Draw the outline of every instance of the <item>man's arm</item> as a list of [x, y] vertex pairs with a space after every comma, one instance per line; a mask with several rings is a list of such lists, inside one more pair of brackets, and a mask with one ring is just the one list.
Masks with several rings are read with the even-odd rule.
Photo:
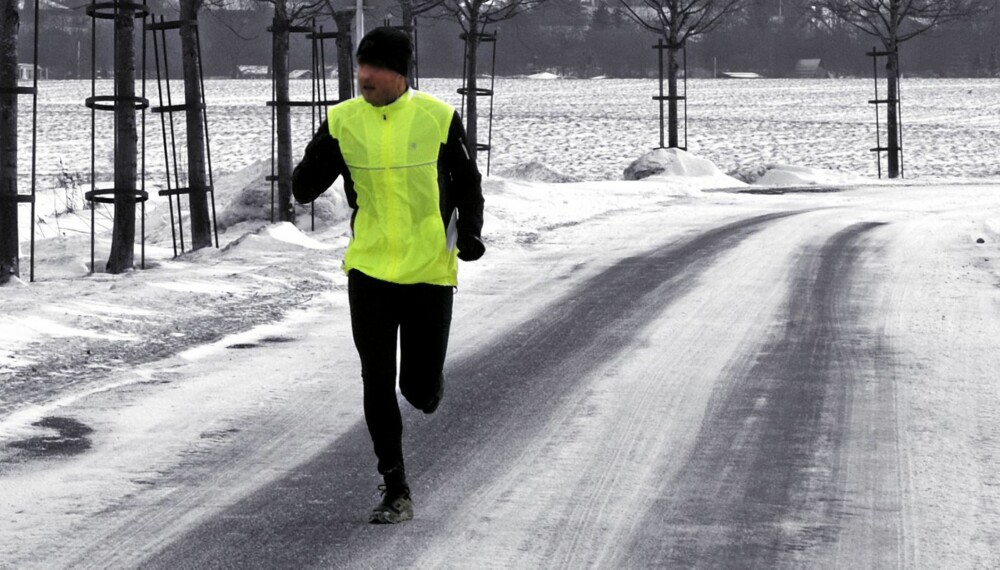
[[484, 201], [481, 184], [481, 176], [474, 161], [470, 158], [467, 148], [467, 137], [457, 112], [453, 115], [449, 130], [448, 139], [445, 146], [443, 156], [446, 168], [451, 177], [452, 199], [459, 213], [457, 224], [459, 258], [465, 261], [473, 261], [483, 256], [485, 247], [481, 240]]
[[340, 150], [338, 141], [332, 138], [329, 132], [328, 124], [325, 119], [306, 148], [303, 158], [295, 168], [292, 177], [292, 189], [294, 198], [300, 203], [309, 203], [313, 201], [329, 188], [337, 178], [346, 171], [346, 165]]

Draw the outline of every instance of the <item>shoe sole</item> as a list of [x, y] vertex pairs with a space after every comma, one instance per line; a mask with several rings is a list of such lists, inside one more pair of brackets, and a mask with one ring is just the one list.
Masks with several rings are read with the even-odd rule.
[[413, 512], [406, 511], [399, 513], [394, 513], [383, 511], [372, 512], [369, 521], [370, 524], [395, 524], [407, 521], [412, 520], [413, 516]]

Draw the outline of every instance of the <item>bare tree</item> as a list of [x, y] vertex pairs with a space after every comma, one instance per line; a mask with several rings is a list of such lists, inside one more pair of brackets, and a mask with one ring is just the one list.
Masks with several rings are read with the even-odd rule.
[[327, 4], [325, 0], [257, 0], [272, 5], [274, 10], [272, 25], [272, 70], [274, 87], [277, 140], [277, 175], [279, 220], [295, 222], [295, 212], [292, 202], [291, 178], [292, 172], [292, 144], [289, 81], [290, 64], [289, 59], [289, 51], [291, 28], [307, 21]]
[[118, 101], [114, 108], [116, 130], [115, 134], [114, 215], [111, 250], [106, 268], [109, 273], [118, 274], [134, 268], [135, 216], [137, 181], [137, 146], [138, 138], [135, 106], [131, 103], [135, 97], [136, 65], [136, 54], [134, 38], [135, 26], [135, 9], [128, 4], [121, 4], [115, 12], [114, 25], [114, 70], [114, 81]]
[[354, 91], [353, 78], [352, 38], [351, 33], [353, 18], [353, 11], [338, 11], [331, 9], [338, 32], [336, 42], [338, 69], [338, 100], [345, 101], [353, 96]]
[[[412, 42], [415, 38], [415, 27], [416, 17], [434, 10], [440, 7], [444, 2], [444, 0], [398, 0], [403, 31], [408, 34]], [[416, 67], [417, 63], [416, 58], [412, 58], [410, 64], [410, 73], [407, 75], [412, 86], [416, 76]]]
[[644, 28], [661, 36], [666, 44], [667, 55], [668, 101], [668, 147], [678, 147], [678, 54], [688, 40], [711, 31], [727, 16], [740, 9], [745, 0], [620, 0], [630, 18]]
[[489, 25], [510, 19], [545, 2], [547, 0], [444, 0], [441, 5], [445, 14], [460, 25], [464, 33], [465, 41], [464, 59], [466, 72], [465, 83], [467, 91], [465, 115], [466, 123], [468, 151], [474, 161], [476, 157], [478, 136], [477, 127], [478, 112], [477, 107], [477, 55], [482, 36]]
[[18, 110], [16, 89], [18, 82], [17, 50], [19, 19], [17, 0], [0, 0], [0, 286], [19, 276], [17, 180], [18, 143], [17, 136]]
[[[897, 80], [899, 73], [898, 49], [901, 44], [950, 21], [970, 18], [990, 10], [994, 0], [811, 0], [802, 7], [814, 14], [820, 21], [831, 16], [847, 22], [863, 32], [878, 39], [887, 54], [886, 71], [888, 90], [888, 102], [898, 102], [899, 89]], [[898, 104], [889, 103], [887, 118], [888, 177], [893, 178], [899, 177], [899, 147]]]
[[191, 227], [192, 248], [196, 250], [212, 245], [212, 232], [207, 190], [208, 180], [206, 160], [206, 139], [203, 119], [204, 115], [201, 87], [201, 66], [198, 36], [198, 14], [203, 5], [203, 0], [181, 0], [179, 14], [181, 23], [179, 30], [182, 54], [182, 65], [185, 95], [185, 110], [187, 141], [189, 200]]

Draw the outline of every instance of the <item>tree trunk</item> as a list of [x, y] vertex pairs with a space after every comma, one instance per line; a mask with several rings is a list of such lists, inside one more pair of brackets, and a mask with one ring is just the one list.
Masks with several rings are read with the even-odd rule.
[[679, 48], [674, 38], [668, 38], [667, 61], [668, 96], [668, 148], [679, 148], [678, 126], [679, 122], [678, 115], [678, 73], [679, 65], [677, 59]]
[[898, 83], [897, 79], [898, 67], [898, 52], [890, 48], [890, 53], [887, 57], [887, 63], [886, 67], [888, 90], [887, 119], [888, 178], [899, 178], [900, 170], [900, 159], [898, 113]]
[[334, 12], [334, 17], [338, 32], [336, 40], [338, 67], [338, 97], [339, 101], [345, 101], [353, 97], [353, 76], [351, 27], [353, 22], [353, 13], [345, 11]]
[[473, 18], [469, 24], [467, 37], [465, 45], [466, 51], [465, 55], [466, 63], [466, 108], [465, 112], [467, 141], [469, 155], [474, 162], [477, 158], [478, 146], [478, 134], [477, 123], [478, 119], [477, 90], [477, 55], [479, 44], [479, 23]]
[[898, 75], [899, 71], [898, 48], [898, 33], [900, 0], [890, 0], [889, 24], [887, 36], [882, 40], [888, 54], [886, 60], [887, 96], [887, 149], [888, 177], [891, 179], [899, 177], [899, 166], [900, 160], [898, 116]]
[[285, 0], [280, 0], [276, 3], [273, 27], [273, 39], [272, 70], [275, 87], [277, 145], [277, 172], [279, 221], [295, 222], [295, 213], [292, 200], [291, 178], [292, 168], [291, 114], [289, 104], [289, 51], [290, 25]]
[[11, 92], [0, 94], [0, 285], [8, 283], [12, 277], [19, 277], [19, 255], [17, 185], [18, 140], [17, 136], [18, 114], [17, 94], [12, 92], [17, 86], [17, 47], [19, 18], [16, 0], [0, 0], [0, 90], [7, 90]]
[[[406, 34], [409, 36], [414, 49], [414, 55], [416, 55], [415, 36], [415, 18], [413, 11], [411, 0], [399, 0], [402, 25]], [[409, 63], [409, 67], [407, 79], [410, 87], [415, 87], [417, 78], [416, 73], [416, 57], [412, 57]]]
[[413, 22], [414, 18], [411, 0], [399, 0], [399, 2], [401, 13], [401, 19], [405, 32], [410, 36], [411, 42], [413, 38], [412, 31]]
[[114, 111], [116, 128], [114, 176], [114, 222], [110, 255], [106, 268], [109, 273], [118, 274], [134, 268], [134, 256], [137, 167], [137, 140], [136, 109], [132, 100], [135, 95], [136, 66], [134, 41], [135, 11], [126, 5], [119, 8], [114, 24], [115, 60], [115, 92], [120, 99]]
[[182, 62], [186, 108], [185, 113], [186, 121], [188, 169], [188, 177], [192, 248], [196, 250], [212, 245], [212, 230], [207, 190], [208, 182], [206, 158], [206, 149], [201, 92], [200, 54], [198, 49], [197, 26], [198, 12], [201, 6], [201, 0], [180, 0], [180, 19], [182, 23], [179, 31], [182, 51]]

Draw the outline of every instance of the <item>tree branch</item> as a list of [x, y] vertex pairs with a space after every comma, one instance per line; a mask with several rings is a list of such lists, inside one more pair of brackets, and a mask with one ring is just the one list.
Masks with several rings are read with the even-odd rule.
[[[815, 0], [810, 2], [813, 9], [817, 7], [827, 11], [836, 17], [867, 34], [879, 38], [887, 46], [902, 43], [929, 31], [947, 22], [966, 19], [982, 14], [992, 9], [992, 3], [982, 0], [898, 0], [897, 13], [893, 19], [890, 3], [895, 0]], [[907, 24], [911, 28], [904, 32], [899, 31]]]

